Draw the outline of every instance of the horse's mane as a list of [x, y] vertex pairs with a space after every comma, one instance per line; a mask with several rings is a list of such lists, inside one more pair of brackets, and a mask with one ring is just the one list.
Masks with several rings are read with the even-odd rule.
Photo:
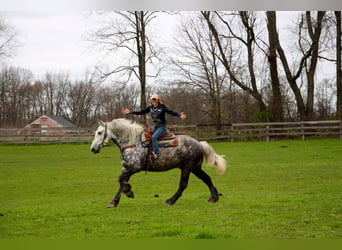
[[108, 126], [111, 131], [117, 136], [119, 136], [122, 141], [128, 141], [128, 143], [133, 143], [137, 140], [138, 136], [142, 133], [144, 129], [142, 125], [127, 119], [121, 118], [117, 118], [119, 119], [115, 119], [110, 122], [108, 122]]

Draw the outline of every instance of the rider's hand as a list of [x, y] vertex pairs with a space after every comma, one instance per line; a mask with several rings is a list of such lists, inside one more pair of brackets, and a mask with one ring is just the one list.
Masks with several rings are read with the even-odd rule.
[[131, 111], [127, 108], [124, 108], [120, 111], [124, 114], [129, 114], [130, 112]]
[[186, 119], [187, 117], [187, 115], [183, 112], [181, 112], [180, 117], [182, 120]]

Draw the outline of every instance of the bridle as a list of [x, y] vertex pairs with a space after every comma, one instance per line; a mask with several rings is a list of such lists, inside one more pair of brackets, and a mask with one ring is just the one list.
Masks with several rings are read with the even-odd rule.
[[[112, 139], [113, 141], [119, 148], [122, 155], [126, 149], [136, 147], [136, 144], [126, 145], [128, 146], [121, 147], [117, 141], [113, 138]], [[104, 130], [104, 135], [101, 143], [100, 144], [101, 147], [104, 147], [104, 144], [106, 139], [108, 135], [107, 130], [107, 123], [105, 123]]]
[[102, 141], [100, 145], [102, 147], [104, 147], [104, 143], [106, 139], [107, 135], [107, 123], [105, 123], [104, 135]]

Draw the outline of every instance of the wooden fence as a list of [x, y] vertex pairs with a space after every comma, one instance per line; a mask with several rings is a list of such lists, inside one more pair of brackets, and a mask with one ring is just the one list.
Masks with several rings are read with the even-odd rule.
[[304, 141], [306, 137], [318, 136], [319, 137], [337, 137], [342, 141], [342, 120], [333, 120], [329, 121], [312, 121], [290, 122], [259, 123], [245, 123], [223, 124], [219, 127], [214, 124], [203, 124], [188, 126], [170, 126], [170, 130], [178, 134], [187, 134], [199, 140], [229, 140], [233, 142], [236, 140], [253, 140], [260, 139], [268, 141], [272, 138], [300, 138]]
[[92, 129], [74, 128], [37, 128], [33, 129], [31, 128], [25, 129], [21, 129], [13, 128], [15, 129], [0, 128], [0, 143], [22, 143], [26, 144], [37, 143], [59, 143], [82, 142], [90, 142], [94, 136], [94, 132]]
[[[180, 126], [172, 125], [168, 126], [169, 130], [177, 134], [185, 134], [193, 137], [199, 140], [227, 140], [233, 142], [239, 140], [262, 140], [269, 141], [272, 139], [282, 139], [299, 138], [303, 140], [309, 137], [334, 137], [342, 140], [342, 120], [333, 120], [331, 121], [316, 121], [294, 122], [257, 123], [246, 123], [222, 124], [220, 127], [214, 124], [204, 124]], [[34, 134], [25, 135], [17, 133], [22, 129], [10, 129], [0, 128], [0, 143], [57, 143], [80, 142], [90, 142], [94, 134], [94, 129], [82, 129], [68, 128], [66, 132], [59, 128], [37, 130]]]

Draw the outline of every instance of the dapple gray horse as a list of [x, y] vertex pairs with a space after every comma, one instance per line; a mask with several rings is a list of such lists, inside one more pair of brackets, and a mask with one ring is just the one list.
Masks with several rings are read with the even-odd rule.
[[184, 135], [177, 135], [178, 147], [173, 147], [161, 148], [159, 157], [155, 160], [149, 160], [149, 156], [148, 149], [142, 146], [140, 141], [140, 137], [144, 130], [143, 126], [129, 120], [120, 118], [121, 119], [115, 119], [110, 122], [104, 122], [100, 121], [90, 148], [93, 153], [99, 153], [102, 147], [111, 140], [119, 147], [121, 154], [121, 162], [123, 169], [118, 179], [120, 184], [119, 190], [107, 207], [116, 207], [119, 203], [122, 192], [129, 198], [134, 198], [134, 194], [128, 181], [132, 175], [143, 170], [148, 171], [166, 171], [178, 167], [181, 171], [181, 176], [178, 190], [173, 196], [166, 201], [166, 205], [173, 205], [182, 194], [188, 183], [190, 173], [192, 173], [204, 182], [209, 188], [211, 195], [208, 201], [213, 203], [219, 200], [219, 193], [213, 184], [211, 178], [200, 168], [204, 158], [209, 166], [214, 166], [219, 173], [224, 173], [226, 166], [226, 162], [223, 156], [217, 155], [211, 146], [205, 142], [199, 142], [191, 137]]

